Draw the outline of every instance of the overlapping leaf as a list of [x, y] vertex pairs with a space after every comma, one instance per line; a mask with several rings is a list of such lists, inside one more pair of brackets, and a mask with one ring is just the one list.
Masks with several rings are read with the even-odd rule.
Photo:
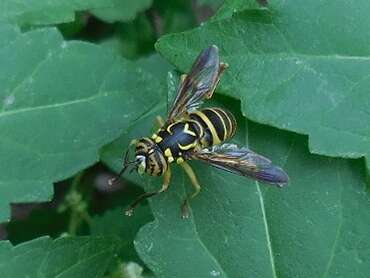
[[0, 114], [0, 127], [1, 131], [0, 142], [0, 219], [5, 220], [8, 216], [8, 203], [17, 201], [43, 200], [51, 196], [52, 182], [66, 178], [98, 160], [98, 151], [100, 147], [116, 138], [126, 128], [158, 102], [157, 95], [161, 89], [156, 79], [131, 63], [124, 60], [104, 49], [94, 45], [82, 42], [66, 42], [54, 28], [42, 29], [22, 34], [13, 27], [2, 25], [0, 29], [6, 41], [0, 43], [0, 97], [2, 101], [2, 108]]
[[[269, 10], [244, 9], [249, 6], [235, 0], [225, 4], [235, 8], [224, 7], [219, 19], [187, 32], [162, 37], [157, 46], [160, 52], [180, 69], [185, 72], [200, 50], [211, 44], [218, 44], [223, 60], [229, 63], [230, 67], [226, 74], [222, 83], [222, 92], [242, 100], [242, 112], [253, 120], [300, 133], [309, 135], [309, 144], [311, 152], [333, 156], [352, 157], [370, 156], [370, 140], [370, 104], [369, 100], [370, 50], [370, 35], [368, 11], [370, 6], [368, 1], [281, 1], [270, 1]], [[244, 11], [233, 15], [239, 9]]]
[[7, 241], [0, 242], [0, 271], [2, 277], [12, 278], [27, 277], [32, 278], [43, 277], [48, 278], [61, 277], [95, 277], [103, 277], [104, 274], [115, 260], [115, 256], [117, 252], [117, 239], [108, 237], [86, 237], [62, 238], [55, 240], [45, 237], [43, 237], [14, 247]]

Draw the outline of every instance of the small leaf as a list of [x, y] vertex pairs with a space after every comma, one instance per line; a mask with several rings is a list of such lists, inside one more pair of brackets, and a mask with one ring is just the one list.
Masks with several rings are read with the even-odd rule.
[[117, 138], [125, 129], [158, 103], [158, 96], [162, 89], [156, 79], [132, 63], [118, 57], [100, 47], [84, 42], [66, 42], [54, 28], [41, 29], [21, 34], [15, 28], [0, 27], [6, 36], [13, 39], [0, 46], [0, 98], [2, 102], [2, 109], [0, 113], [0, 127], [1, 131], [0, 144], [0, 219], [5, 220], [9, 215], [8, 203], [16, 201], [41, 201], [51, 196], [52, 182], [59, 181], [98, 161], [99, 148]]
[[153, 52], [153, 48], [156, 38], [153, 27], [148, 17], [143, 14], [141, 14], [132, 21], [128, 22], [122, 22], [116, 24], [115, 33], [113, 37], [109, 37], [101, 43], [109, 49], [114, 50], [121, 54], [123, 57], [134, 60], [140, 59], [141, 57], [151, 55]]
[[140, 0], [130, 1], [114, 0], [110, 0], [114, 3], [112, 8], [105, 8], [95, 9], [91, 11], [94, 15], [103, 20], [111, 23], [117, 21], [128, 21], [132, 20], [136, 17], [137, 13], [141, 12], [149, 8], [152, 4], [152, 0]]
[[31, 278], [42, 277], [49, 278], [58, 277], [62, 278], [69, 277], [102, 277], [112, 263], [114, 263], [117, 246], [117, 239], [106, 237], [67, 237], [54, 240], [46, 237], [42, 237], [13, 247], [10, 243], [6, 241], [0, 242], [0, 255], [1, 261], [0, 266], [0, 270], [2, 277], [12, 278], [27, 277]]
[[107, 8], [114, 8], [118, 1], [113, 0], [82, 0], [78, 1], [72, 0], [65, 0], [61, 1], [57, 0], [22, 0], [18, 1], [8, 0], [2, 0], [0, 3], [0, 22], [4, 21], [21, 25], [44, 25], [62, 23], [74, 21], [75, 12], [80, 11], [84, 11], [92, 9]]
[[369, 55], [370, 51], [370, 30], [368, 26], [368, 13], [370, 1], [310, 1], [290, 1], [271, 1], [267, 9], [245, 9], [244, 1], [231, 1], [236, 9], [245, 11], [206, 24], [188, 32], [166, 36], [160, 39], [157, 45], [158, 50], [182, 71], [186, 72], [193, 60], [200, 51], [211, 44], [216, 44], [220, 48], [222, 60], [230, 65], [222, 81], [220, 92], [241, 99], [243, 113], [249, 118], [260, 123], [268, 124], [283, 129], [309, 135], [309, 145], [312, 152], [326, 155], [356, 158], [370, 155], [370, 130], [368, 126], [370, 119], [369, 85], [370, 63]]
[[265, 0], [242, 0], [244, 1], [236, 0], [225, 0], [224, 3], [219, 9], [216, 14], [212, 19], [213, 20], [217, 19], [216, 20], [229, 18], [233, 16], [233, 14], [246, 10], [250, 10], [259, 9], [261, 6], [260, 2], [265, 2]]

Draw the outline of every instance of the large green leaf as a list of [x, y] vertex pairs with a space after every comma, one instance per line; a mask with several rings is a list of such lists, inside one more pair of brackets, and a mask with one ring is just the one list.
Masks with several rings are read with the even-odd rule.
[[66, 42], [54, 28], [42, 29], [22, 34], [12, 27], [0, 25], [0, 30], [8, 40], [0, 43], [0, 96], [3, 105], [0, 114], [0, 127], [1, 131], [0, 144], [0, 219], [4, 220], [9, 215], [8, 203], [17, 201], [43, 200], [51, 196], [52, 182], [61, 180], [98, 161], [98, 151], [100, 147], [118, 137], [122, 131], [159, 101], [157, 97], [162, 88], [156, 78], [129, 62], [100, 47], [84, 42]]
[[[287, 187], [280, 189], [221, 171], [196, 162], [192, 162], [203, 189], [191, 204], [193, 214], [189, 220], [180, 219], [180, 205], [186, 193], [191, 191], [190, 181], [177, 166], [173, 167], [173, 177], [169, 191], [149, 200], [155, 220], [141, 229], [135, 241], [137, 251], [146, 264], [151, 268], [158, 277], [338, 277], [338, 273], [343, 277], [365, 277], [370, 270], [370, 265], [367, 259], [370, 254], [370, 245], [367, 239], [370, 223], [364, 220], [370, 218], [370, 202], [363, 176], [363, 168], [360, 161], [348, 161], [340, 159], [330, 159], [311, 154], [307, 151], [307, 142], [306, 137], [251, 123], [247, 124], [239, 115], [239, 132], [235, 142], [241, 145], [249, 144], [251, 148], [272, 159], [276, 164], [284, 167], [290, 176], [290, 182]], [[165, 103], [152, 109], [155, 110], [129, 129], [127, 134], [105, 149], [102, 155], [102, 160], [116, 170], [120, 169], [120, 155], [131, 139], [151, 134], [155, 115], [165, 114]], [[159, 189], [161, 181], [157, 178], [146, 177], [140, 180], [146, 191]], [[238, 105], [228, 106], [233, 111], [238, 111]], [[230, 103], [230, 99], [222, 98], [222, 103]]]
[[[370, 117], [369, 87], [370, 61], [369, 57], [370, 51], [370, 35], [368, 11], [370, 7], [370, 1], [289, 1], [270, 1], [269, 10], [248, 9], [229, 17], [232, 9], [224, 7], [225, 15], [193, 30], [187, 32], [166, 36], [159, 40], [156, 48], [182, 71], [186, 71], [200, 50], [211, 44], [217, 44], [220, 48], [222, 59], [229, 63], [230, 67], [223, 78], [221, 91], [241, 100], [243, 113], [253, 120], [300, 133], [309, 135], [309, 147], [312, 152], [332, 156], [350, 157], [355, 158], [370, 155], [370, 131], [369, 127]], [[234, 0], [224, 4], [242, 9], [249, 6]]]
[[93, 278], [102, 277], [114, 261], [117, 250], [117, 239], [106, 237], [78, 237], [72, 238], [70, 237], [53, 240], [47, 237], [43, 237], [13, 247], [9, 242], [5, 241], [0, 242], [0, 267], [1, 277], [12, 278], [18, 278], [22, 277], [37, 278], [41, 277], [48, 278], [58, 277], [62, 278], [71, 277], [76, 277]]
[[135, 18], [136, 14], [149, 8], [152, 4], [152, 0], [141, 0], [129, 1], [115, 0], [111, 0], [114, 4], [112, 8], [104, 8], [93, 10], [92, 11], [93, 14], [103, 20], [108, 22], [123, 21], [127, 21], [131, 20]]

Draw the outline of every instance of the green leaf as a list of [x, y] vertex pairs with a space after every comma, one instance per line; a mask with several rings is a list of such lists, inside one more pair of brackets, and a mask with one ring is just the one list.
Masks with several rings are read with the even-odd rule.
[[[370, 119], [370, 104], [368, 95], [370, 67], [369, 55], [370, 51], [370, 35], [368, 11], [370, 7], [370, 1], [311, 1], [270, 1], [269, 10], [248, 9], [229, 18], [214, 21], [187, 32], [166, 36], [159, 40], [156, 48], [182, 71], [186, 71], [200, 50], [211, 44], [219, 45], [222, 60], [229, 63], [230, 67], [222, 80], [221, 92], [241, 100], [243, 113], [252, 120], [299, 133], [309, 135], [309, 145], [311, 152], [327, 155], [356, 158], [370, 155], [370, 130], [368, 126]], [[235, 4], [243, 1], [231, 1]]]
[[103, 45], [110, 49], [114, 49], [124, 57], [131, 59], [137, 59], [140, 57], [153, 53], [155, 44], [156, 38], [153, 27], [150, 21], [147, 16], [140, 14], [135, 20], [128, 22], [124, 22], [115, 24], [115, 32], [114, 36], [107, 39], [103, 41]]
[[86, 278], [93, 277], [102, 277], [110, 265], [114, 262], [117, 246], [117, 239], [113, 238], [93, 237], [69, 237], [53, 240], [47, 237], [42, 237], [13, 247], [9, 242], [5, 241], [0, 242], [0, 270], [2, 277], [12, 278], [27, 277], [31, 278], [34, 277], [58, 277], [62, 278], [71, 277], [82, 277]]
[[155, 0], [153, 4], [153, 8], [154, 12], [152, 16], [154, 15], [154, 24], [157, 30], [158, 35], [182, 31], [186, 30], [195, 26], [197, 22], [196, 13], [194, 9], [194, 5], [192, 5], [191, 1], [185, 0], [168, 1], [166, 0]]
[[8, 203], [18, 201], [29, 201], [44, 200], [52, 195], [52, 182], [59, 181], [98, 161], [98, 149], [115, 139], [131, 124], [159, 101], [157, 95], [161, 93], [162, 88], [154, 77], [132, 63], [120, 58], [103, 48], [88, 43], [75, 41], [69, 42], [64, 41], [59, 33], [53, 27], [20, 34], [15, 28], [2, 26], [3, 33], [9, 40], [5, 43], [0, 43], [0, 98], [2, 102], [2, 109], [0, 113], [0, 127], [2, 135], [0, 141], [0, 220], [7, 219], [9, 212]]
[[114, 5], [112, 8], [103, 8], [90, 11], [94, 14], [94, 15], [103, 20], [111, 23], [117, 21], [128, 21], [132, 20], [136, 17], [137, 13], [141, 12], [149, 8], [152, 4], [152, 0], [141, 0], [129, 1], [115, 0], [111, 0]]
[[[290, 176], [290, 184], [282, 189], [263, 184], [216, 169], [198, 162], [191, 162], [202, 186], [202, 192], [191, 202], [192, 214], [189, 220], [180, 219], [180, 206], [186, 194], [192, 191], [189, 179], [175, 164], [172, 168], [173, 177], [168, 191], [149, 200], [155, 220], [141, 229], [135, 241], [136, 248], [140, 256], [150, 269], [159, 277], [323, 277], [337, 277], [338, 272], [344, 277], [365, 277], [370, 270], [370, 265], [367, 259], [370, 254], [370, 245], [367, 240], [370, 223], [364, 220], [370, 218], [370, 201], [363, 175], [363, 168], [360, 161], [348, 161], [340, 159], [330, 159], [311, 154], [307, 150], [307, 139], [302, 136], [251, 123], [247, 124], [239, 114], [238, 119], [239, 131], [235, 142], [241, 145], [248, 145], [254, 150], [272, 159], [274, 163], [283, 167]], [[120, 166], [120, 155], [131, 139], [150, 135], [154, 119], [156, 115], [165, 113], [165, 105], [153, 109], [154, 111], [128, 130], [128, 134], [106, 148], [102, 155], [103, 161], [118, 170]], [[146, 176], [142, 183], [147, 192], [160, 189], [161, 179]], [[232, 104], [228, 98], [218, 99], [235, 113], [238, 109], [238, 104]], [[136, 176], [127, 174], [130, 178]]]
[[58, 0], [22, 0], [18, 1], [8, 0], [2, 0], [0, 3], [0, 22], [4, 21], [21, 25], [44, 25], [62, 23], [74, 21], [76, 11], [85, 11], [90, 9], [109, 8], [114, 8], [118, 1], [112, 0], [79, 0], [81, 1], [69, 0], [60, 1]]
[[242, 11], [249, 9], [257, 9], [261, 7], [257, 0], [246, 0], [242, 1], [238, 0], [225, 0], [223, 5], [219, 8], [216, 14], [212, 19], [223, 19], [232, 17], [233, 14]]
[[204, 5], [209, 6], [212, 8], [216, 9], [218, 8], [223, 4], [224, 0], [199, 0], [196, 2], [200, 5]]

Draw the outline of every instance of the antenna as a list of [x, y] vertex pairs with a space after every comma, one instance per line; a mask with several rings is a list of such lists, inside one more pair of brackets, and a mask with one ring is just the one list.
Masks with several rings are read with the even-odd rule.
[[108, 185], [112, 186], [113, 184], [117, 182], [126, 170], [127, 169], [129, 165], [136, 163], [136, 161], [128, 161], [129, 155], [129, 149], [128, 149], [125, 154], [124, 160], [124, 164], [122, 169], [121, 170], [115, 177], [108, 180]]

